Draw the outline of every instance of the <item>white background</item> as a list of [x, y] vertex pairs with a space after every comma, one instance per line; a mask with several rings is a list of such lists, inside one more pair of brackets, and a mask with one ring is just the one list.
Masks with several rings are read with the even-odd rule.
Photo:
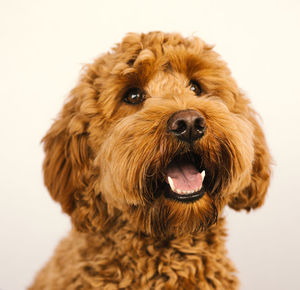
[[0, 0], [0, 7], [0, 182], [0, 290], [24, 289], [31, 282], [35, 273], [51, 255], [55, 246], [70, 228], [69, 218], [61, 213], [60, 207], [52, 201], [43, 184], [41, 169], [43, 153], [40, 141], [60, 109], [67, 94], [75, 84], [82, 64], [90, 62], [97, 56], [106, 51], [117, 42], [128, 32], [146, 32], [152, 30], [161, 30], [169, 32], [180, 32], [186, 36], [195, 34], [212, 44], [216, 44], [216, 49], [228, 63], [240, 87], [244, 89], [263, 119], [263, 124], [275, 163], [271, 187], [264, 207], [250, 214], [238, 213], [227, 209], [229, 235], [227, 243], [230, 255], [238, 268], [243, 290], [286, 290], [300, 289], [300, 209], [300, 153], [300, 95], [299, 91], [300, 43], [300, 0], [207, 1], [141, 1], [100, 1], [68, 1]]

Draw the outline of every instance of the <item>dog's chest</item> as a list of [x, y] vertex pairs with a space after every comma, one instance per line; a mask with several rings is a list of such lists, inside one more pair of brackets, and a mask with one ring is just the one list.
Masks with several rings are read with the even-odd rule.
[[226, 257], [223, 242], [215, 242], [215, 237], [202, 238], [206, 235], [201, 235], [201, 239], [193, 238], [179, 239], [161, 242], [154, 241], [148, 238], [138, 236], [132, 232], [124, 229], [113, 234], [109, 233], [99, 236], [84, 236], [85, 241], [80, 243], [83, 247], [78, 251], [81, 262], [81, 275], [83, 279], [96, 289], [110, 285], [112, 289], [201, 289], [236, 289], [237, 284], [237, 280], [234, 274], [235, 269], [232, 265], [230, 260]]

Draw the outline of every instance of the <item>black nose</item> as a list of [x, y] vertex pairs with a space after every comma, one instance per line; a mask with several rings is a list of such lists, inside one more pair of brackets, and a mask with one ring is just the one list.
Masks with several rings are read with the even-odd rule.
[[173, 134], [179, 139], [183, 141], [191, 143], [199, 139], [204, 135], [206, 126], [204, 117], [197, 111], [190, 109], [186, 110], [176, 111], [169, 119], [167, 123], [167, 130]]

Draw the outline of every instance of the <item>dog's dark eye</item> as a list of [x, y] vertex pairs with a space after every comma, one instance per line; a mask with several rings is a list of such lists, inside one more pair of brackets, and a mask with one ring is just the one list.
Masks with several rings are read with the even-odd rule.
[[196, 94], [194, 95], [200, 96], [202, 92], [201, 86], [200, 85], [197, 81], [193, 80], [191, 80], [189, 86], [191, 91], [192, 91]]
[[145, 94], [141, 89], [137, 88], [130, 88], [124, 95], [123, 100], [124, 102], [129, 104], [133, 104], [133, 105], [142, 103], [145, 99]]

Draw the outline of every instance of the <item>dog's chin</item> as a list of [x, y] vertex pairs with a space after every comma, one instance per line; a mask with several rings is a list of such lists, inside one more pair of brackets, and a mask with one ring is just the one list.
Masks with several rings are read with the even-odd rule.
[[216, 223], [218, 215], [218, 208], [214, 201], [203, 189], [200, 193], [191, 194], [187, 199], [183, 201], [182, 197], [169, 192], [160, 195], [160, 197], [156, 199], [152, 205], [140, 206], [135, 206], [131, 208], [130, 215], [130, 220], [136, 224], [137, 230], [155, 238], [162, 239], [173, 237], [178, 237], [203, 232], [209, 229], [212, 225]]

